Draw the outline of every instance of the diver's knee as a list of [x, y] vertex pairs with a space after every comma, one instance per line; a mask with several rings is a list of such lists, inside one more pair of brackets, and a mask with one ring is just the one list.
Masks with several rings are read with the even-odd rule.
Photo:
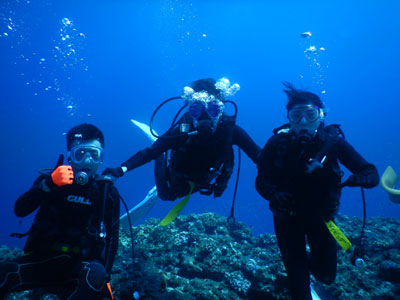
[[6, 281], [9, 274], [18, 272], [18, 264], [13, 262], [7, 262], [5, 263], [1, 263], [0, 266], [0, 287], [4, 281]]
[[177, 199], [177, 196], [173, 189], [169, 187], [162, 185], [164, 186], [157, 185], [157, 190], [158, 196], [161, 200], [166, 201], [173, 201]]
[[159, 193], [158, 195], [161, 200], [166, 201], [173, 201], [177, 199], [177, 197], [175, 193], [169, 192], [171, 193]]
[[316, 280], [322, 283], [326, 284], [330, 284], [334, 283], [336, 277], [336, 273], [331, 273], [329, 274], [313, 274]]
[[107, 273], [104, 266], [101, 264], [97, 262], [91, 262], [84, 268], [88, 270], [85, 275], [84, 273], [85, 278], [84, 279], [88, 286], [93, 290], [98, 291], [102, 290], [103, 287], [106, 282], [107, 277]]
[[19, 268], [18, 264], [13, 262], [8, 262], [10, 263], [6, 263], [0, 264], [0, 299], [7, 293], [12, 291], [14, 288], [20, 284]]

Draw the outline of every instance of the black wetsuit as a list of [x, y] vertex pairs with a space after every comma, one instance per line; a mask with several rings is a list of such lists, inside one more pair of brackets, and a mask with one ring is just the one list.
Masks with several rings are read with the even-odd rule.
[[[34, 221], [24, 248], [25, 256], [20, 257], [13, 261], [0, 264], [0, 300], [9, 292], [18, 291], [39, 287], [70, 286], [73, 291], [69, 299], [102, 299], [107, 290], [106, 283], [109, 278], [118, 246], [119, 233], [120, 199], [118, 191], [110, 182], [102, 180], [92, 180], [87, 184], [83, 186], [75, 184], [58, 187], [54, 185], [47, 193], [42, 188], [42, 184], [47, 175], [41, 175], [35, 182], [32, 188], [16, 200], [15, 207], [15, 214], [19, 217], [27, 216], [38, 208]], [[102, 239], [99, 234], [105, 231], [106, 236]], [[105, 207], [103, 207], [105, 193], [106, 194]]]
[[[378, 185], [379, 177], [375, 166], [369, 163], [343, 138], [339, 134], [338, 127], [328, 126], [318, 130], [317, 134], [312, 141], [305, 143], [298, 142], [290, 132], [274, 134], [267, 142], [261, 153], [258, 165], [258, 175], [256, 179], [256, 189], [264, 198], [270, 201], [270, 207], [274, 215], [274, 225], [278, 243], [288, 276], [291, 294], [293, 299], [311, 299], [309, 284], [310, 284], [309, 273], [311, 272], [317, 280], [327, 283], [333, 282], [336, 275], [336, 242], [328, 230], [324, 222], [333, 218], [338, 209], [341, 192], [339, 185], [343, 174], [339, 167], [338, 161], [354, 174], [365, 176], [365, 188], [370, 188]], [[307, 174], [310, 159], [317, 157], [320, 161], [326, 155], [323, 167]], [[329, 150], [325, 153], [320, 152], [329, 139]], [[306, 239], [312, 252], [309, 257], [306, 251]], [[277, 197], [280, 192], [281, 198]]]
[[[220, 196], [227, 185], [233, 169], [234, 157], [232, 145], [238, 145], [256, 164], [260, 149], [243, 129], [236, 125], [233, 117], [222, 116], [214, 133], [209, 135], [185, 135], [180, 132], [180, 124], [184, 123], [189, 125], [193, 131], [195, 130], [192, 119], [187, 112], [181, 119], [178, 124], [153, 143], [152, 146], [138, 152], [123, 164], [129, 171], [153, 160], [156, 160], [155, 177], [158, 193], [161, 199], [168, 200], [172, 200], [185, 195], [189, 192], [189, 186], [188, 182], [191, 181], [195, 184], [194, 192], [202, 189], [214, 191], [214, 196]], [[171, 157], [167, 172], [163, 154], [171, 149]], [[210, 182], [215, 179], [215, 184], [211, 186]], [[219, 194], [215, 194], [215, 190], [219, 190]]]

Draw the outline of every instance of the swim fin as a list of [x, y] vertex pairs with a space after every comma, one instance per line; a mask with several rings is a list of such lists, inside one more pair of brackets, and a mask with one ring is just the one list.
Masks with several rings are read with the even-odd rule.
[[310, 284], [310, 288], [311, 292], [312, 300], [321, 300], [321, 299], [313, 288], [312, 284]]
[[[154, 186], [148, 193], [143, 201], [137, 204], [136, 206], [129, 210], [129, 214], [132, 224], [132, 226], [140, 220], [146, 216], [146, 215], [151, 209], [155, 204], [159, 198], [158, 195], [156, 186]], [[131, 122], [141, 130], [148, 138], [152, 143], [157, 139], [151, 135], [149, 126], [146, 124], [137, 121], [131, 118]], [[128, 214], [126, 213], [120, 217], [120, 223], [121, 227], [128, 230], [129, 228]]]
[[351, 242], [349, 241], [345, 235], [337, 226], [332, 220], [325, 222], [326, 225], [328, 229], [339, 245], [346, 251], [352, 246]]
[[131, 122], [140, 129], [142, 130], [142, 131], [148, 138], [151, 142], [154, 142], [157, 138], [152, 135], [150, 129], [150, 128], [147, 124], [143, 123], [142, 123], [133, 119], [131, 119]]
[[185, 207], [189, 200], [195, 185], [194, 184], [194, 183], [190, 181], [189, 183], [190, 185], [190, 190], [188, 194], [173, 208], [161, 222], [160, 225], [162, 226], [166, 226], [170, 223], [177, 217], [181, 210]]
[[[146, 216], [147, 214], [155, 204], [159, 198], [158, 195], [156, 186], [154, 186], [148, 193], [144, 200], [137, 204], [136, 206], [129, 210], [129, 214], [132, 224], [132, 226]], [[129, 229], [129, 225], [128, 216], [126, 212], [125, 214], [120, 217], [120, 223], [121, 227], [125, 229]]]
[[394, 169], [390, 166], [388, 166], [382, 176], [380, 182], [382, 187], [388, 194], [391, 201], [395, 203], [400, 203], [400, 190], [395, 188], [399, 180], [399, 176], [395, 173]]

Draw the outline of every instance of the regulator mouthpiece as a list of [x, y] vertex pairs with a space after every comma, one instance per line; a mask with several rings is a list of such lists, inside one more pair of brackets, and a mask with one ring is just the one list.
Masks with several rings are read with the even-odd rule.
[[76, 183], [80, 185], [84, 185], [88, 183], [89, 179], [89, 177], [88, 173], [87, 173], [83, 171], [80, 171], [76, 173], [75, 178], [74, 178]]

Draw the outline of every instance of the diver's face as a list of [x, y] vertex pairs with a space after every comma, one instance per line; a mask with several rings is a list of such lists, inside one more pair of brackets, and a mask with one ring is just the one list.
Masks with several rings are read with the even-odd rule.
[[195, 102], [189, 105], [189, 112], [193, 119], [199, 120], [202, 119], [214, 119], [219, 117], [223, 111], [223, 106], [222, 102], [213, 101], [211, 102], [202, 102], [198, 101], [200, 102]]
[[224, 108], [224, 104], [220, 101], [211, 101], [207, 102], [200, 101], [192, 103], [189, 107], [189, 112], [194, 122], [194, 126], [198, 129], [199, 134], [204, 135], [210, 135], [214, 133], [216, 129], [219, 119], [223, 112]]
[[103, 161], [103, 148], [98, 140], [90, 140], [82, 143], [78, 141], [74, 141], [72, 145], [71, 149], [69, 153], [69, 161], [71, 165], [74, 172], [76, 173], [81, 171], [85, 172], [90, 176], [94, 176], [98, 170]]
[[287, 115], [289, 122], [291, 130], [293, 130], [295, 134], [300, 135], [307, 135], [313, 137], [316, 133], [318, 128], [323, 120], [323, 113], [319, 107], [309, 103], [310, 104], [296, 105], [292, 107], [292, 108], [288, 110]]

